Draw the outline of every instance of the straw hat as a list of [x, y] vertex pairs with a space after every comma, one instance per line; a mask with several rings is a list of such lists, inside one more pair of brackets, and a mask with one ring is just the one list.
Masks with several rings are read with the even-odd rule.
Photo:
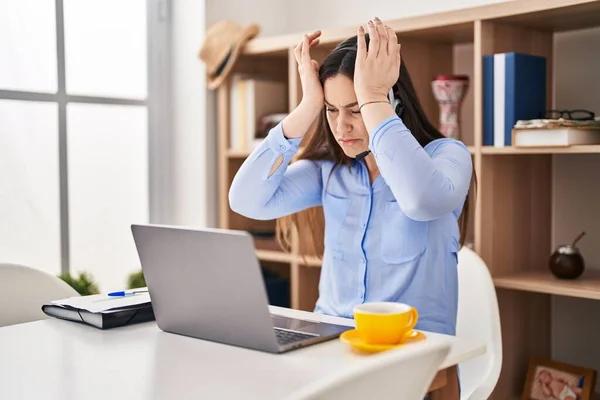
[[205, 63], [207, 70], [207, 85], [209, 89], [215, 89], [222, 83], [230, 72], [237, 59], [242, 48], [247, 42], [258, 34], [260, 30], [258, 25], [252, 24], [244, 27], [234, 21], [229, 20], [225, 20], [216, 23], [207, 30], [205, 39], [198, 55], [201, 60]]

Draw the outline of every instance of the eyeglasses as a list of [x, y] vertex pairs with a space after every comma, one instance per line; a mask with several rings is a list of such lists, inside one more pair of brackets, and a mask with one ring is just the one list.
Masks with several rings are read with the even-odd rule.
[[539, 118], [546, 119], [558, 119], [560, 118], [572, 120], [594, 120], [595, 116], [594, 112], [587, 110], [574, 109], [576, 110], [548, 110], [544, 113], [541, 114]]

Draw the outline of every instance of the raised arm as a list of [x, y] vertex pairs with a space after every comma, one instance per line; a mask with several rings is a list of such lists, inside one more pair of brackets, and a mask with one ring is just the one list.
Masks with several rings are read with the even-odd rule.
[[302, 160], [289, 164], [291, 159], [297, 152], [300, 139], [286, 139], [283, 133], [282, 122], [272, 129], [268, 136], [258, 148], [254, 150], [241, 166], [234, 178], [229, 193], [229, 201], [231, 209], [238, 213], [253, 219], [275, 219], [314, 206], [321, 205], [321, 177], [319, 165], [314, 161]]
[[370, 148], [374, 155], [381, 174], [393, 193], [403, 211], [409, 218], [417, 220], [433, 220], [462, 206], [469, 189], [472, 173], [472, 159], [467, 147], [461, 142], [451, 139], [441, 139], [430, 144], [427, 152], [417, 141], [399, 117], [393, 116], [383, 121], [370, 135]]
[[301, 81], [303, 97], [299, 105], [279, 124], [270, 131], [268, 136], [261, 144], [245, 161], [235, 176], [230, 189], [229, 196], [230, 207], [236, 212], [254, 219], [275, 219], [314, 206], [321, 205], [321, 190], [322, 186], [320, 168], [317, 162], [301, 160], [290, 165], [291, 160], [298, 150], [298, 146], [302, 138], [319, 115], [323, 107], [323, 91], [317, 75], [318, 63], [310, 57], [310, 49], [319, 43], [320, 31], [316, 31], [310, 35], [305, 35], [302, 40], [295, 49], [295, 56]]
[[368, 23], [370, 41], [367, 47], [364, 28], [360, 27], [357, 36], [357, 55], [355, 69], [354, 83], [358, 101], [361, 106], [361, 114], [370, 137], [370, 149], [374, 154], [380, 173], [391, 189], [401, 208], [408, 217], [417, 220], [429, 220], [437, 218], [458, 208], [463, 204], [469, 189], [472, 172], [472, 161], [469, 151], [461, 142], [451, 139], [441, 139], [427, 145], [427, 151], [422, 147], [397, 115], [386, 97], [389, 90], [398, 80], [401, 63], [400, 49], [395, 32], [377, 19]]

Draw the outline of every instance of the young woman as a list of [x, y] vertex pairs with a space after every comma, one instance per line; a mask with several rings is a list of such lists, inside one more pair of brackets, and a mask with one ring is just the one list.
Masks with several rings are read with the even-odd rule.
[[[301, 79], [303, 98], [299, 105], [277, 126], [272, 129], [265, 140], [245, 161], [234, 178], [229, 195], [231, 210], [254, 219], [273, 219], [287, 216], [322, 205], [325, 221], [323, 260], [316, 312], [352, 318], [354, 306], [363, 302], [384, 301], [402, 302], [416, 307], [419, 313], [417, 329], [455, 335], [457, 307], [457, 253], [463, 241], [472, 171], [471, 154], [461, 142], [444, 137], [428, 120], [420, 105], [406, 68], [400, 57], [400, 46], [393, 31], [376, 18], [368, 23], [368, 36], [361, 26], [357, 35], [342, 43], [330, 53], [320, 67], [310, 56], [310, 48], [319, 42], [320, 31], [304, 37], [295, 52]], [[297, 154], [300, 141], [318, 117], [319, 124], [302, 153]], [[310, 235], [314, 226], [298, 223], [296, 214], [295, 223], [301, 236]], [[396, 92], [392, 104], [388, 96], [391, 90]], [[279, 223], [277, 229], [287, 229]], [[290, 163], [295, 155], [299, 160]]]

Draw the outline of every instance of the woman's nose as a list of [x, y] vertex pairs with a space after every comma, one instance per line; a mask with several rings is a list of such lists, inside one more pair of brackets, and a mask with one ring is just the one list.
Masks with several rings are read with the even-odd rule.
[[338, 132], [347, 132], [351, 130], [351, 125], [344, 116], [340, 115], [337, 122], [337, 128]]

